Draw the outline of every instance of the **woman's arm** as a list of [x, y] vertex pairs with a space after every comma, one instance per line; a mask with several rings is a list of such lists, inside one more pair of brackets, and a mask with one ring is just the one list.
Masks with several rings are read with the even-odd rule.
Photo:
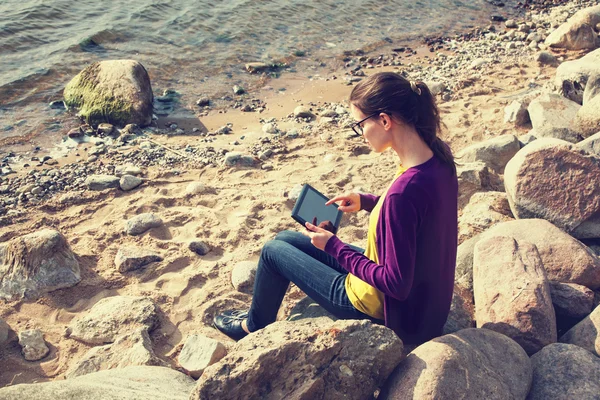
[[365, 194], [359, 193], [360, 199], [360, 207], [361, 209], [366, 211], [371, 212], [377, 203], [380, 197], [381, 196], [377, 196], [370, 194]]

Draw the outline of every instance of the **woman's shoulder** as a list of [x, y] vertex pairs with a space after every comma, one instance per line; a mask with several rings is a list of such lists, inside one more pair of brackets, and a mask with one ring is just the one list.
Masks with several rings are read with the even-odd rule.
[[420, 198], [425, 199], [431, 196], [432, 193], [445, 190], [452, 191], [456, 184], [457, 179], [446, 165], [434, 156], [426, 162], [418, 166], [409, 168], [393, 182], [387, 193], [391, 195], [402, 195], [418, 199]]

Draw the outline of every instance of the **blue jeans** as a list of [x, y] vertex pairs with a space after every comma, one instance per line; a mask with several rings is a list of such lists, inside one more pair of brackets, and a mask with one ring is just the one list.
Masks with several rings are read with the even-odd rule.
[[[248, 329], [252, 332], [262, 328], [275, 321], [279, 309], [290, 282], [296, 284], [300, 289], [321, 306], [336, 317], [342, 319], [368, 319], [382, 323], [356, 309], [349, 300], [345, 288], [345, 280], [348, 272], [341, 267], [335, 258], [313, 246], [308, 237], [299, 232], [291, 231], [283, 231], [278, 234], [275, 239], [266, 243], [262, 250], [255, 279], [253, 299], [247, 322]], [[362, 249], [352, 246], [350, 247], [362, 253]]]

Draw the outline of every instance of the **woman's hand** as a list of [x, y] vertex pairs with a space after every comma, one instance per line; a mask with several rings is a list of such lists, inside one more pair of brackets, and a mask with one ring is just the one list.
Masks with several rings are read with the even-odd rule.
[[314, 225], [308, 222], [306, 222], [305, 226], [308, 231], [301, 232], [305, 235], [311, 238], [311, 243], [320, 250], [324, 250], [325, 247], [329, 239], [334, 236], [334, 234], [324, 229]]
[[357, 193], [346, 193], [348, 194], [341, 195], [333, 198], [329, 200], [326, 204], [327, 205], [340, 202], [338, 209], [343, 212], [348, 213], [352, 212], [356, 212], [360, 210], [360, 195]]

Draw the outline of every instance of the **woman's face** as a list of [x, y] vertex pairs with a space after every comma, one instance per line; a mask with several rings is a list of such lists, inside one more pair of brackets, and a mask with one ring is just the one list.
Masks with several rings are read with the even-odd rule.
[[[360, 124], [363, 133], [363, 137], [368, 144], [372, 147], [373, 151], [379, 153], [391, 146], [389, 132], [384, 129], [379, 115], [375, 115], [367, 119]], [[352, 104], [351, 107], [351, 113], [356, 123], [370, 116], [364, 114], [364, 113]]]

